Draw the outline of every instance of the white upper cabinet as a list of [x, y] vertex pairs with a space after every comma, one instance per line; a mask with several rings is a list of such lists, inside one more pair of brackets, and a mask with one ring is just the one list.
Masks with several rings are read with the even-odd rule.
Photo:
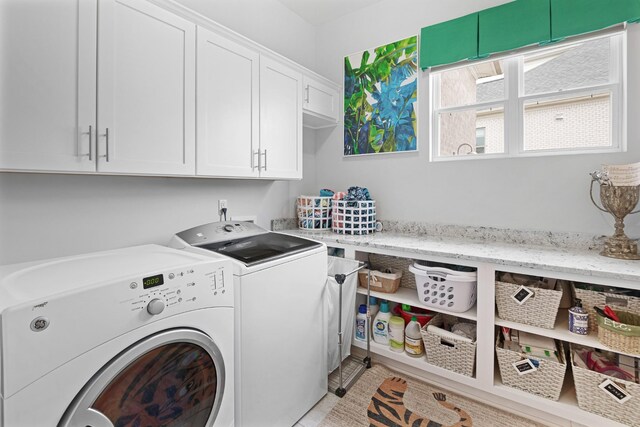
[[261, 55], [260, 67], [260, 176], [267, 178], [298, 179], [302, 177], [302, 74], [283, 64]]
[[167, 0], [55, 0], [48, 1], [0, 0], [0, 171], [28, 171], [279, 179], [302, 179], [302, 138], [303, 112], [304, 125], [313, 128], [336, 126], [339, 114], [339, 96], [337, 86], [254, 43]]
[[340, 110], [339, 105], [340, 98], [338, 90], [320, 82], [317, 80], [305, 75], [303, 78], [304, 96], [303, 108], [304, 114], [304, 126], [310, 128], [314, 129], [333, 126], [337, 125]]
[[204, 176], [239, 177], [258, 177], [259, 147], [259, 53], [203, 28], [199, 27], [197, 49], [197, 174]]
[[196, 28], [194, 24], [144, 0], [99, 0], [98, 47], [98, 172], [173, 175], [195, 175], [195, 40]]
[[89, 145], [95, 143], [95, 128], [96, 94], [95, 90], [96, 66], [95, 50], [96, 42], [96, 0], [63, 0], [34, 2], [16, 0], [0, 1], [0, 158], [0, 170], [44, 170], [66, 172], [95, 171], [95, 149]]

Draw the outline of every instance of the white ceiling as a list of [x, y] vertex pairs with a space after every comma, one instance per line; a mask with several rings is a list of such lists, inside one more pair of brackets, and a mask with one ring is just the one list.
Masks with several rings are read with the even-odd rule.
[[289, 9], [300, 16], [308, 22], [316, 26], [320, 25], [369, 6], [383, 0], [277, 0]]

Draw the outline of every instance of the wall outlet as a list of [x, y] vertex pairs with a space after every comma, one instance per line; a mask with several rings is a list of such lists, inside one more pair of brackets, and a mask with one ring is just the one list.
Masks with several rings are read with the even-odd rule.
[[221, 199], [219, 200], [218, 201], [218, 209], [220, 214], [222, 214], [222, 210], [224, 209], [228, 209], [227, 204], [227, 200], [225, 199]]

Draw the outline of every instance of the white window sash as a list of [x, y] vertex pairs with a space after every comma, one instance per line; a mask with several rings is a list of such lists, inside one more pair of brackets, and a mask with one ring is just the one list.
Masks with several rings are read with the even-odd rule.
[[[431, 161], [456, 161], [461, 160], [572, 154], [603, 153], [626, 151], [626, 133], [624, 129], [626, 121], [626, 95], [624, 88], [626, 81], [626, 32], [620, 32], [619, 28], [604, 31], [595, 37], [576, 38], [569, 41], [542, 48], [532, 49], [502, 57], [504, 71], [505, 99], [444, 108], [440, 108], [440, 76], [443, 71], [475, 65], [469, 62], [448, 67], [441, 67], [432, 70], [428, 77], [430, 81], [429, 90], [431, 109], [430, 121]], [[610, 121], [611, 125], [610, 134], [611, 146], [599, 147], [563, 148], [536, 150], [525, 150], [524, 129], [524, 104], [532, 100], [541, 101], [560, 99], [607, 92], [611, 94]], [[611, 37], [610, 73], [611, 82], [606, 84], [526, 95], [524, 93], [524, 53], [540, 52], [585, 40], [591, 40], [602, 37]], [[440, 156], [440, 142], [439, 119], [440, 114], [490, 109], [501, 108], [504, 112], [504, 153], [451, 156]], [[493, 57], [489, 61], [494, 61], [501, 58]]]

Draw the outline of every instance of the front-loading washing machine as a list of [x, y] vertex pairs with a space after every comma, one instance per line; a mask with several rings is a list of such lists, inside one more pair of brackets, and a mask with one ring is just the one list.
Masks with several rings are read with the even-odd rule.
[[168, 426], [194, 427], [234, 425], [234, 302], [231, 265], [227, 259], [202, 256], [155, 245], [137, 247], [0, 267], [0, 425], [6, 427], [24, 427], [57, 426], [61, 427]]
[[235, 418], [238, 427], [291, 427], [327, 393], [327, 344], [326, 307], [327, 248], [323, 243], [290, 235], [268, 231], [252, 223], [244, 222], [216, 222], [196, 227], [176, 234], [170, 242], [171, 247], [213, 257], [225, 256], [233, 262], [235, 305], [236, 407]]

